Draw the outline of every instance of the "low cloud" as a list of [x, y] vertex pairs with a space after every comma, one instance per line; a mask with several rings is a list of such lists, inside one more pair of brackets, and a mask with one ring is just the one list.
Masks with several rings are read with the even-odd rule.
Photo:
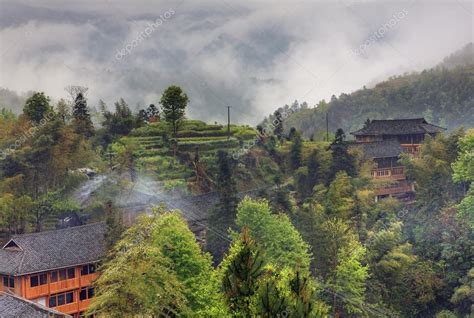
[[[3, 1], [0, 5], [0, 86], [17, 91], [42, 90], [56, 99], [66, 96], [64, 87], [71, 84], [89, 86], [89, 102], [93, 107], [100, 98], [110, 104], [122, 96], [132, 107], [157, 102], [160, 94], [167, 85], [176, 84], [183, 86], [192, 100], [187, 115], [209, 121], [225, 121], [226, 105], [232, 106], [234, 120], [254, 124], [276, 108], [297, 99], [313, 106], [321, 99], [349, 92], [392, 75], [434, 66], [443, 58], [472, 40], [472, 6], [469, 2], [449, 1], [403, 1], [397, 2], [353, 1], [317, 2], [263, 1], [251, 2], [211, 1], [201, 4], [183, 0], [154, 2], [137, 1], [91, 1], [62, 3], [47, 1]], [[120, 60], [115, 55], [143, 34], [149, 24], [161, 18], [171, 8], [174, 12]], [[373, 36], [399, 12], [405, 15], [373, 41]]]

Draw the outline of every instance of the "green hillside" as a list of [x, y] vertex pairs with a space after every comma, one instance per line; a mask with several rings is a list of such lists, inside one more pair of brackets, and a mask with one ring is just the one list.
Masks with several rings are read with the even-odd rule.
[[474, 65], [452, 69], [440, 68], [432, 69], [417, 73], [394, 77], [378, 84], [373, 88], [364, 88], [349, 94], [342, 94], [338, 97], [333, 96], [328, 103], [322, 101], [314, 108], [296, 107], [292, 106], [294, 113], [284, 123], [287, 130], [293, 127], [303, 132], [306, 137], [314, 136], [317, 140], [325, 137], [326, 121], [326, 111], [329, 117], [329, 130], [334, 131], [338, 128], [343, 128], [346, 133], [360, 128], [366, 119], [382, 119], [424, 117], [430, 122], [447, 128], [451, 130], [459, 126], [474, 127]]
[[169, 129], [165, 122], [152, 123], [146, 126], [132, 130], [130, 135], [121, 138], [111, 147], [117, 149], [125, 145], [133, 150], [134, 165], [137, 171], [159, 181], [165, 181], [169, 183], [180, 181], [192, 181], [195, 176], [193, 161], [198, 150], [200, 162], [206, 170], [213, 171], [216, 159], [215, 155], [218, 150], [224, 150], [231, 152], [240, 148], [243, 144], [255, 138], [256, 131], [248, 126], [231, 125], [229, 139], [226, 125], [212, 125], [196, 120], [185, 120], [175, 138], [169, 138]]

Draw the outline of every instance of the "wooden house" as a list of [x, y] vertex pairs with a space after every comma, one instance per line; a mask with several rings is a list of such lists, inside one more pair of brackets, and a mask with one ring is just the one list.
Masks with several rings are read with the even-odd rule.
[[429, 123], [423, 118], [416, 118], [414, 119], [373, 120], [363, 128], [350, 133], [355, 136], [356, 142], [353, 146], [362, 150], [365, 155], [374, 161], [375, 166], [371, 173], [372, 178], [380, 182], [380, 186], [376, 188], [376, 199], [392, 196], [403, 199], [410, 198], [414, 190], [413, 182], [407, 180], [404, 167], [399, 161], [401, 154], [407, 153], [416, 157], [419, 155], [420, 147], [424, 140], [426, 135], [434, 137], [445, 129]]
[[104, 237], [106, 229], [105, 222], [97, 223], [58, 230], [27, 234], [13, 236], [0, 250], [0, 291], [13, 294], [45, 307], [79, 318], [87, 308], [94, 294], [93, 282], [98, 276], [97, 268], [106, 251]]

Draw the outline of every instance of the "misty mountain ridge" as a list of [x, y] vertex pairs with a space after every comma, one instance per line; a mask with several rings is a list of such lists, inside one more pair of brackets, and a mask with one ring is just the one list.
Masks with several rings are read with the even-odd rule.
[[[337, 97], [333, 95], [329, 103], [323, 100], [313, 108], [303, 107], [296, 101], [291, 106], [279, 107], [279, 111], [292, 108], [292, 114], [284, 123], [285, 129], [288, 130], [293, 127], [301, 131], [307, 137], [322, 139], [326, 137], [326, 112], [329, 118], [329, 129], [332, 133], [338, 128], [343, 128], [347, 133], [361, 128], [367, 119], [387, 119], [425, 117], [429, 122], [452, 130], [460, 126], [467, 128], [474, 127], [474, 78], [473, 45], [470, 43], [447, 57], [442, 62], [432, 69], [392, 77], [377, 84], [372, 88], [365, 87], [349, 94], [344, 93]], [[274, 115], [270, 115], [266, 120], [272, 120]]]
[[[473, 80], [474, 53], [473, 48], [473, 43], [469, 43], [445, 58], [437, 65], [433, 69], [391, 77], [384, 81], [379, 82], [349, 94], [343, 93], [337, 99], [334, 95], [327, 105], [329, 115], [330, 131], [342, 126], [344, 130], [357, 130], [367, 118], [373, 119], [390, 118], [424, 117], [436, 124], [452, 129], [461, 125], [468, 127], [474, 126], [474, 121], [472, 109], [474, 109], [472, 91], [474, 91]], [[324, 135], [325, 127], [325, 107], [308, 108], [307, 103], [293, 103], [292, 108], [295, 114], [285, 122], [286, 129], [294, 127], [302, 131], [305, 136]], [[0, 87], [0, 108], [10, 109], [17, 114], [21, 113], [26, 99], [34, 92], [30, 91], [19, 93], [9, 89]], [[269, 79], [261, 80], [253, 77], [253, 81], [263, 81], [272, 82], [276, 79]], [[146, 74], [147, 81], [151, 83], [152, 74]], [[203, 82], [204, 86], [214, 86], [208, 82]], [[130, 105], [135, 105], [135, 101], [128, 100]], [[199, 95], [195, 96], [190, 92], [195, 99], [200, 99]], [[457, 96], [457, 92], [463, 92], [462, 96]], [[94, 104], [89, 107], [94, 108]]]

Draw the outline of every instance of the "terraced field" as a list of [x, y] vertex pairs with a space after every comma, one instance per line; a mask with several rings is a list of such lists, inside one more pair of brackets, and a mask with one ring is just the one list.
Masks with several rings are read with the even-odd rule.
[[215, 156], [218, 150], [225, 150], [231, 152], [238, 149], [246, 142], [255, 138], [256, 131], [252, 127], [232, 125], [230, 131], [230, 139], [228, 136], [227, 127], [220, 125], [211, 125], [195, 120], [187, 120], [181, 127], [176, 139], [170, 138], [169, 130], [165, 123], [153, 123], [147, 126], [134, 130], [129, 136], [119, 139], [120, 143], [133, 145], [136, 166], [137, 170], [159, 181], [173, 182], [186, 181], [194, 176], [192, 162], [197, 148], [199, 152], [200, 160], [206, 168], [212, 169], [215, 164]]

